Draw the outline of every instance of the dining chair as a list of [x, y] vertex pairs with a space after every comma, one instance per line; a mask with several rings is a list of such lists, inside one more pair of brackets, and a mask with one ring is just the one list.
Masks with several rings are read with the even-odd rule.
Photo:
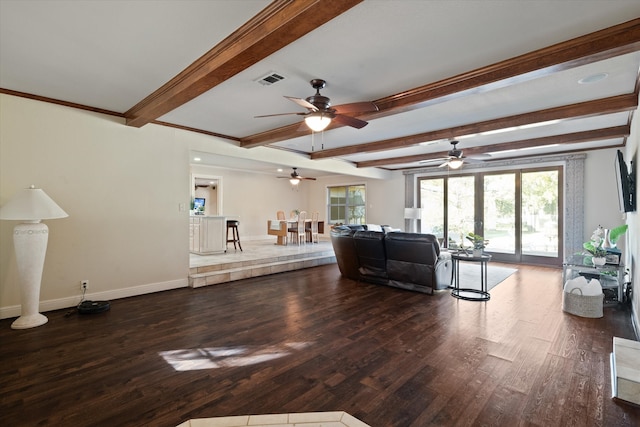
[[282, 220], [286, 220], [285, 212], [281, 210], [277, 211], [277, 220], [281, 221]]
[[311, 216], [311, 222], [307, 222], [306, 225], [305, 230], [309, 237], [308, 241], [314, 243], [318, 243], [318, 230], [319, 212], [313, 212]]
[[298, 215], [297, 222], [293, 226], [288, 229], [290, 235], [291, 242], [295, 238], [300, 246], [301, 241], [306, 244], [306, 218], [307, 214], [306, 211], [301, 211]]

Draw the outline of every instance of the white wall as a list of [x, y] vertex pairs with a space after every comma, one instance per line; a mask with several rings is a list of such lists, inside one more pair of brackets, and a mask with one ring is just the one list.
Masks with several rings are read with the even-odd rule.
[[[287, 179], [279, 179], [271, 175], [192, 164], [191, 169], [193, 174], [213, 175], [222, 177], [220, 188], [222, 192], [222, 215], [239, 217], [240, 221], [239, 231], [242, 240], [250, 240], [268, 238], [276, 238], [267, 234], [267, 220], [276, 218], [277, 210], [283, 210], [288, 217], [290, 210], [305, 210], [309, 212], [320, 212], [320, 220], [327, 222], [327, 186], [363, 184], [367, 185], [367, 221], [371, 223], [388, 224], [398, 228], [403, 227], [403, 175], [399, 172], [391, 174], [391, 178], [385, 180], [339, 175], [319, 178], [315, 181], [301, 181], [298, 189], [294, 189]], [[328, 239], [328, 228], [326, 228], [324, 238]]]
[[[628, 166], [632, 160], [636, 178], [635, 189], [636, 211], [627, 213], [626, 219], [629, 229], [627, 246], [629, 249], [626, 253], [626, 264], [629, 268], [632, 280], [633, 292], [633, 299], [632, 304], [634, 321], [636, 328], [640, 328], [640, 220], [638, 210], [640, 206], [638, 199], [640, 183], [640, 170], [639, 166], [640, 156], [640, 109], [636, 109], [631, 128], [631, 133], [627, 140], [627, 144], [624, 151], [624, 158]], [[636, 329], [636, 334], [640, 336], [640, 330]]]
[[[583, 236], [585, 242], [589, 239], [595, 229], [600, 225], [604, 228], [609, 229], [625, 224], [626, 215], [619, 211], [619, 205], [617, 187], [616, 172], [614, 167], [617, 149], [612, 149], [589, 151], [585, 160], [585, 172], [584, 190], [585, 206], [596, 207], [587, 209], [584, 214], [584, 228]], [[626, 252], [626, 238], [624, 237], [619, 240], [618, 246], [622, 252]]]
[[392, 172], [388, 178], [383, 180], [346, 176], [335, 176], [320, 178], [310, 188], [310, 205], [312, 209], [320, 212], [320, 218], [326, 218], [328, 206], [327, 202], [327, 187], [333, 186], [366, 184], [367, 223], [389, 225], [395, 228], [403, 228], [404, 198], [404, 175], [400, 172]]
[[[212, 175], [222, 177], [217, 189], [222, 192], [221, 215], [238, 217], [240, 221], [239, 232], [241, 241], [268, 238], [267, 229], [267, 220], [276, 218], [277, 210], [284, 210], [288, 216], [290, 210], [297, 209], [310, 211], [307, 191], [313, 181], [302, 181], [298, 190], [292, 189], [288, 179], [279, 179], [272, 175], [262, 174], [249, 171], [242, 171], [192, 164], [191, 172], [196, 175]], [[271, 236], [275, 242], [276, 237]]]
[[[43, 311], [76, 305], [80, 299], [80, 280], [89, 279], [89, 299], [110, 299], [137, 293], [186, 286], [188, 270], [188, 214], [189, 198], [185, 190], [189, 186], [188, 149], [176, 141], [174, 129], [151, 125], [138, 129], [124, 126], [121, 119], [7, 95], [0, 95], [0, 205], [4, 203], [19, 190], [32, 184], [42, 188], [69, 214], [69, 218], [45, 221], [49, 228], [49, 241], [42, 282], [41, 307]], [[0, 318], [19, 315], [20, 294], [11, 233], [16, 221], [0, 221]], [[179, 211], [180, 202], [186, 204], [187, 210]]]

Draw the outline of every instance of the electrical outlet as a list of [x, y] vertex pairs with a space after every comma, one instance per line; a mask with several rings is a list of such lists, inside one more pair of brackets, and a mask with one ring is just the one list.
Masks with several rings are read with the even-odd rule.
[[81, 280], [81, 289], [82, 291], [86, 291], [87, 290], [89, 285], [89, 281], [87, 280]]

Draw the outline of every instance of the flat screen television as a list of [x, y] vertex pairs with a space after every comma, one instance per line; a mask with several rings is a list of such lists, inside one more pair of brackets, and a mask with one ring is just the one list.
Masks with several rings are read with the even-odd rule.
[[204, 212], [205, 204], [205, 198], [194, 198], [194, 211], [197, 212]]
[[635, 189], [635, 172], [633, 166], [633, 162], [631, 162], [631, 171], [629, 172], [621, 151], [617, 150], [615, 162], [615, 166], [618, 191], [619, 204], [621, 212], [630, 212], [636, 210]]

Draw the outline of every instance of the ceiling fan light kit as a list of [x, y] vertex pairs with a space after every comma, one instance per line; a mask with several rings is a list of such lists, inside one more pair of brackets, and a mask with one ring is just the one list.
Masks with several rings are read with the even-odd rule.
[[452, 169], [459, 169], [463, 164], [463, 160], [461, 159], [453, 159], [448, 162], [448, 166]]
[[329, 98], [320, 94], [320, 90], [326, 86], [326, 81], [321, 79], [314, 79], [310, 81], [311, 85], [316, 91], [315, 95], [310, 96], [305, 99], [287, 96], [286, 98], [302, 107], [307, 109], [307, 113], [286, 113], [256, 116], [256, 118], [269, 117], [285, 115], [300, 115], [304, 116], [305, 123], [312, 131], [319, 132], [327, 128], [333, 119], [340, 124], [359, 129], [367, 125], [368, 122], [345, 114], [347, 113], [354, 113], [356, 114], [380, 110], [373, 102], [359, 102], [340, 105], [332, 107]]
[[276, 178], [284, 178], [289, 179], [289, 181], [292, 186], [296, 186], [303, 180], [316, 180], [316, 178], [308, 177], [304, 177], [299, 174], [296, 167], [292, 167], [293, 171], [290, 175], [291, 176], [279, 176]]
[[314, 112], [304, 118], [305, 122], [308, 127], [313, 131], [318, 132], [322, 131], [328, 127], [331, 122], [331, 117], [321, 112]]

